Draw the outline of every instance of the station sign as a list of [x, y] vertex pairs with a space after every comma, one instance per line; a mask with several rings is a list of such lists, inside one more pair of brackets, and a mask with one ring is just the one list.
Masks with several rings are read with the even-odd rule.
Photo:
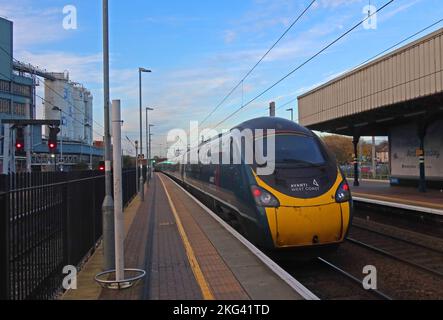
[[417, 133], [416, 123], [411, 123], [402, 125], [392, 128], [390, 132], [390, 140], [391, 148], [390, 152], [391, 166], [391, 175], [395, 177], [404, 178], [409, 178], [418, 179], [419, 175], [419, 157], [424, 156], [425, 160], [425, 172], [427, 178], [436, 179], [443, 179], [443, 118], [431, 124], [427, 129], [424, 144], [424, 150], [420, 150], [420, 142]]

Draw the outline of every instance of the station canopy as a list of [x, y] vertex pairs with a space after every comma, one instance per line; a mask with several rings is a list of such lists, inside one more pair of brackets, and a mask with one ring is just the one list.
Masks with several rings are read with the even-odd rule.
[[298, 97], [299, 115], [300, 124], [313, 130], [352, 136], [388, 135], [390, 127], [414, 121], [430, 121], [434, 119], [443, 117], [443, 28], [409, 44], [340, 76]]

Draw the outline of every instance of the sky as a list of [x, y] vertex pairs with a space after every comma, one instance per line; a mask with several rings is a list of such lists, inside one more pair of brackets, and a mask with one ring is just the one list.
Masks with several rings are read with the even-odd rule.
[[[121, 99], [124, 124], [123, 135], [134, 141], [138, 139], [138, 67], [150, 68], [153, 73], [143, 74], [143, 106], [156, 108], [150, 114], [150, 122], [154, 124], [153, 154], [165, 153], [167, 131], [176, 128], [189, 130], [189, 121], [202, 121], [244, 76], [283, 33], [312, 0], [228, 0], [218, 1], [196, 0], [131, 1], [109, 0], [110, 30], [110, 99]], [[69, 71], [70, 79], [91, 90], [94, 97], [94, 131], [97, 139], [103, 132], [103, 86], [102, 39], [102, 0], [13, 0], [0, 0], [0, 16], [14, 21], [14, 57], [53, 72]], [[359, 27], [278, 85], [217, 127], [227, 129], [248, 119], [267, 115], [269, 102], [274, 100], [277, 105], [277, 116], [291, 118], [287, 108], [293, 107], [297, 118], [297, 96], [349, 70], [421, 29], [443, 18], [443, 2], [439, 0], [395, 0], [377, 14], [377, 24], [375, 30]], [[213, 127], [234, 111], [253, 98], [367, 16], [364, 9], [369, 3], [379, 9], [390, 0], [317, 0], [313, 5], [223, 105], [209, 117], [202, 127]], [[73, 5], [77, 12], [77, 29], [63, 29], [63, 7]], [[442, 22], [420, 35], [424, 35], [442, 27]], [[37, 101], [39, 115], [42, 111], [41, 101]], [[125, 142], [124, 147], [127, 152], [133, 149]], [[39, 85], [39, 92], [43, 92], [43, 85]]]

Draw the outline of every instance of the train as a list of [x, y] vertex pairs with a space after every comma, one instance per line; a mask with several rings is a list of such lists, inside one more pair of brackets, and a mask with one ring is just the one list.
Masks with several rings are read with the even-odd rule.
[[[251, 242], [264, 250], [279, 251], [298, 248], [317, 248], [321, 247], [336, 248], [345, 240], [351, 224], [353, 208], [352, 197], [348, 183], [332, 154], [317, 135], [310, 130], [292, 121], [275, 117], [262, 117], [246, 121], [231, 129], [228, 134], [217, 136], [198, 145], [198, 152], [210, 153], [209, 146], [217, 143], [220, 147], [220, 156], [229, 149], [229, 163], [208, 163], [201, 161], [189, 161], [192, 150], [188, 149], [184, 154], [155, 165], [155, 171], [166, 174], [197, 197]], [[231, 132], [242, 132], [246, 130], [252, 132], [255, 145], [265, 145], [272, 135], [275, 147], [274, 171], [270, 174], [262, 175], [258, 174], [261, 164], [245, 161], [244, 140], [228, 138]], [[234, 150], [242, 150], [240, 162], [234, 163], [233, 158]], [[228, 149], [223, 147], [226, 143], [230, 144]]]

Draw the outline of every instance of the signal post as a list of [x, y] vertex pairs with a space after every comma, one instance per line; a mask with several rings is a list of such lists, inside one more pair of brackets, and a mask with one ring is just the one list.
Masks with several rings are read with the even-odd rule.
[[[29, 142], [30, 136], [25, 134], [25, 129], [32, 125], [49, 126], [50, 130], [50, 135], [48, 141], [48, 146], [50, 153], [54, 154], [54, 153], [57, 148], [57, 136], [60, 131], [60, 120], [34, 120], [12, 119], [4, 119], [0, 122], [5, 125], [4, 161], [3, 162], [3, 173], [8, 175], [10, 167], [15, 172], [15, 161], [11, 161], [11, 158], [15, 159], [14, 155], [17, 154], [26, 156], [27, 162], [27, 170], [29, 171], [31, 167], [31, 158], [25, 155], [30, 154], [31, 143]], [[13, 130], [16, 135], [12, 137], [15, 144], [15, 150], [9, 150], [10, 142], [10, 134]]]

